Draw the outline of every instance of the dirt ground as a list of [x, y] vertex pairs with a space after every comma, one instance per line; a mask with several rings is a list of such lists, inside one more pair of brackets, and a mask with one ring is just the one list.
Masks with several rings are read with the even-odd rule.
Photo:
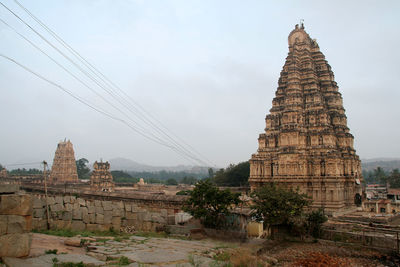
[[337, 244], [333, 242], [321, 240], [317, 242], [303, 243], [305, 242], [299, 242], [277, 241], [267, 240], [263, 245], [262, 249], [258, 250], [258, 256], [261, 257], [266, 256], [277, 260], [275, 266], [300, 266], [304, 267], [325, 266], [343, 266], [347, 267], [360, 266], [367, 267], [382, 266], [400, 266], [399, 257], [393, 254], [380, 252], [366, 248], [363, 248], [348, 244]]

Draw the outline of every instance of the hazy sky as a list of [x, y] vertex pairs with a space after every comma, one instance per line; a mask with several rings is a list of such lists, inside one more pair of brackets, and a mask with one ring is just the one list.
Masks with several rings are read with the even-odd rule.
[[[304, 19], [306, 30], [319, 44], [333, 70], [343, 97], [350, 130], [355, 137], [355, 147], [361, 158], [400, 157], [399, 94], [400, 56], [400, 1], [227, 1], [109, 0], [96, 1], [68, 0], [62, 1], [18, 0], [26, 7], [167, 127], [218, 166], [224, 167], [228, 164], [248, 160], [257, 149], [257, 139], [265, 126], [264, 118], [271, 107], [280, 72], [288, 52], [287, 36], [300, 19]], [[126, 126], [97, 113], [60, 90], [0, 57], [0, 164], [46, 160], [52, 162], [57, 143], [64, 138], [70, 139], [74, 145], [76, 158], [87, 157], [90, 161], [123, 157], [147, 164], [156, 165], [192, 164], [169, 149], [149, 141]], [[117, 114], [118, 112], [82, 85], [0, 22], [0, 53], [10, 57], [108, 111]], [[88, 83], [94, 89], [106, 97], [106, 93], [89, 80], [0, 5], [0, 17]], [[51, 38], [11, 0], [0, 0], [53, 42]]]

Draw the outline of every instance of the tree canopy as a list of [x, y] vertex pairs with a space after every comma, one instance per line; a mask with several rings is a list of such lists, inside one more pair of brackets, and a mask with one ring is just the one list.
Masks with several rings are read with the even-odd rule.
[[248, 185], [248, 180], [250, 172], [250, 166], [249, 161], [245, 161], [247, 162], [242, 162], [236, 165], [235, 164], [231, 164], [225, 169], [221, 169], [216, 172], [213, 178], [213, 180], [217, 185], [224, 186], [244, 186]]
[[189, 198], [184, 205], [183, 210], [189, 213], [196, 218], [200, 219], [204, 226], [212, 228], [219, 228], [223, 226], [226, 220], [226, 216], [230, 215], [232, 206], [240, 203], [239, 197], [240, 193], [232, 193], [229, 189], [221, 190], [208, 179], [198, 182], [192, 192], [189, 192]]
[[89, 179], [89, 176], [90, 170], [87, 166], [87, 165], [89, 162], [86, 158], [82, 158], [78, 160], [77, 159], [76, 163], [78, 178], [81, 179]]
[[293, 219], [300, 217], [303, 213], [303, 208], [309, 205], [310, 201], [308, 196], [292, 189], [288, 189], [271, 184], [269, 184], [260, 188], [252, 193], [253, 200], [254, 204], [250, 207], [254, 210], [253, 215], [256, 219], [270, 225], [290, 224]]

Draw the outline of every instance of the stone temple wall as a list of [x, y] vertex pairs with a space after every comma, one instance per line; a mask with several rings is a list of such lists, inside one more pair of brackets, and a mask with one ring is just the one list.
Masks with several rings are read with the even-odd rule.
[[19, 192], [19, 187], [16, 185], [10, 185], [2, 184], [0, 187], [0, 257], [23, 257], [29, 255], [31, 242], [31, 234], [30, 234], [32, 222], [32, 200], [30, 195]]
[[[134, 199], [135, 198], [125, 198], [120, 197], [120, 200], [113, 198], [102, 197], [102, 199], [94, 199], [92, 196], [86, 195], [78, 197], [71, 195], [65, 195], [60, 194], [48, 196], [48, 201], [50, 217], [50, 229], [69, 229], [79, 231], [106, 231], [112, 228], [118, 232], [121, 228], [129, 231], [132, 229], [142, 231], [156, 231], [163, 228], [167, 225], [175, 224], [175, 218], [182, 212], [181, 208], [184, 200], [181, 198], [173, 202], [163, 199], [166, 196], [153, 196]], [[33, 197], [33, 229], [45, 229], [47, 221], [46, 217], [45, 198], [43, 194], [35, 194]]]

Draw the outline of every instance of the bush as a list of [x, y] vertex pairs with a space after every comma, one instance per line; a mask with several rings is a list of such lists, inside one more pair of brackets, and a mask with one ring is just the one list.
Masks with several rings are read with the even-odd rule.
[[307, 220], [309, 233], [315, 238], [319, 238], [322, 224], [326, 222], [328, 219], [323, 210], [322, 209], [318, 209], [318, 210], [313, 211], [307, 215]]

